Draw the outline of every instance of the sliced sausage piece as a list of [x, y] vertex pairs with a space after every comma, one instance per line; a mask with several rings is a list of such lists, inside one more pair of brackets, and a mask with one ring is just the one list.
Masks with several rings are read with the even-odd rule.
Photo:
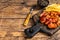
[[45, 23], [47, 26], [50, 22], [51, 21], [46, 21]]
[[40, 17], [40, 22], [43, 23], [47, 20], [46, 19], [45, 17]]
[[57, 22], [59, 20], [57, 18], [53, 18], [52, 21], [53, 22]]
[[40, 17], [46, 16], [46, 12], [44, 12], [40, 14]]
[[57, 28], [57, 24], [53, 23], [49, 23], [51, 24], [48, 24], [48, 28], [54, 28], [52, 29]]

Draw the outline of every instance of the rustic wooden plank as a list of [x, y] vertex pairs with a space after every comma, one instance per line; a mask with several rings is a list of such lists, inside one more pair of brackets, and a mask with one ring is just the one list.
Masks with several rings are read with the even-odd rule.
[[0, 37], [6, 37], [10, 36], [17, 37], [25, 37], [25, 35], [23, 31], [18, 31], [12, 32], [4, 31], [0, 31]]
[[8, 37], [4, 37], [3, 40], [18, 40], [18, 37], [14, 37], [12, 36], [10, 37], [9, 35]]
[[60, 1], [58, 0], [51, 0], [53, 1], [49, 0], [50, 4], [56, 3], [60, 4]]
[[7, 37], [1, 37], [0, 40], [25, 40], [25, 38], [23, 37], [17, 37], [9, 36]]
[[0, 31], [25, 31], [23, 30], [32, 26], [25, 27], [21, 25], [20, 26], [16, 25], [0, 25]]
[[0, 13], [1, 11], [1, 10], [7, 7], [8, 7], [9, 3], [0, 3]]
[[[0, 38], [0, 40], [18, 40], [18, 38], [16, 37], [2, 37], [4, 38]], [[23, 38], [22, 36], [21, 38]]]
[[18, 40], [27, 40], [23, 37], [19, 37]]
[[6, 2], [4, 3], [8, 2], [17, 3], [21, 3], [26, 2], [26, 5], [33, 6], [31, 5], [36, 5], [37, 4], [37, 0], [0, 0], [0, 2]]
[[24, 1], [22, 0], [0, 0], [0, 2], [20, 2], [20, 3]]
[[30, 38], [26, 38], [26, 40], [55, 40], [54, 37], [34, 37], [32, 38], [28, 39]]
[[27, 16], [23, 14], [29, 13], [29, 8], [26, 8], [22, 6], [8, 6], [7, 2], [6, 4], [4, 2], [2, 7], [4, 7], [7, 3], [7, 5], [8, 7], [3, 9], [0, 7], [2, 10], [0, 10], [1, 14], [0, 12], [0, 19], [1, 17], [4, 18], [21, 18], [19, 17], [24, 18]]
[[25, 14], [29, 12], [28, 8], [26, 8], [19, 6], [10, 6], [2, 10], [0, 17], [1, 15], [2, 17], [3, 18], [26, 18], [26, 15]]
[[[25, 19], [0, 19], [1, 22], [0, 23], [2, 25], [23, 25], [23, 21], [24, 23]], [[28, 24], [28, 26], [33, 25], [31, 24], [33, 23], [31, 19]]]
[[20, 31], [22, 32], [10, 32], [11, 35], [15, 37], [17, 36], [24, 37], [25, 37], [24, 32]]
[[23, 0], [25, 1], [27, 6], [32, 6], [37, 4], [37, 0]]
[[7, 33], [6, 31], [0, 31], [0, 37], [5, 37]]
[[19, 25], [23, 24], [23, 23], [25, 19], [1, 19], [2, 21], [2, 25]]
[[48, 39], [43, 37], [43, 38], [38, 37], [34, 37], [30, 39], [25, 39], [28, 40], [46, 40]]
[[0, 2], [5, 2], [9, 0], [7, 0], [0, 0]]
[[[30, 8], [29, 7], [17, 6], [9, 6], [1, 10], [0, 17], [1, 18], [26, 18], [27, 15], [25, 14], [28, 14], [30, 10], [29, 11]], [[38, 11], [37, 9], [37, 11], [33, 11], [32, 15], [36, 14]]]
[[24, 31], [24, 29], [31, 27], [32, 23], [30, 21], [29, 24], [28, 23], [27, 27], [23, 26], [24, 19], [0, 19], [1, 23], [0, 21], [0, 32], [1, 30], [8, 31]]
[[3, 36], [1, 39], [0, 37], [0, 40], [3, 40]]
[[17, 2], [21, 3], [25, 1], [21, 0], [9, 0], [9, 2], [16, 2], [19, 3]]
[[60, 30], [59, 30], [51, 37], [53, 37], [55, 38], [53, 39], [60, 40]]

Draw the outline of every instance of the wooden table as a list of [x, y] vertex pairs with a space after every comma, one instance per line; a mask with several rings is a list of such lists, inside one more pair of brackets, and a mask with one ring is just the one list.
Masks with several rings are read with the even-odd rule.
[[[60, 31], [59, 31], [52, 36], [51, 37], [46, 35], [46, 34], [41, 33], [37, 33], [33, 38], [29, 39], [30, 38], [25, 38], [24, 29], [28, 28], [32, 26], [32, 22], [31, 21], [33, 20], [30, 20], [29, 24], [25, 27], [24, 25], [23, 27], [23, 23], [26, 17], [29, 12], [29, 9], [32, 7], [29, 7], [28, 8], [25, 4], [20, 4], [23, 2], [25, 2], [23, 1], [25, 0], [0, 0], [0, 40], [56, 40], [54, 39], [58, 40], [57, 39], [59, 40], [60, 38]], [[30, 6], [34, 5], [33, 2], [36, 4], [36, 0], [34, 1], [35, 0], [31, 1], [28, 1], [27, 3], [26, 0], [25, 1], [26, 2], [27, 4], [29, 6], [30, 4]], [[56, 1], [54, 0], [53, 1], [49, 0], [51, 5], [51, 3], [60, 3], [59, 0]], [[37, 13], [39, 10], [35, 10], [34, 12], [33, 10], [33, 15]], [[58, 34], [59, 34], [59, 35], [58, 36]]]

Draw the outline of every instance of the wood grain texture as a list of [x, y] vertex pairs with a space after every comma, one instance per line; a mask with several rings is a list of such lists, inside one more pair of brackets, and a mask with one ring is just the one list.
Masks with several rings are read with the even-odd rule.
[[[51, 37], [46, 35], [46, 34], [40, 32], [36, 34], [33, 38], [25, 38], [26, 36], [24, 33], [24, 29], [31, 27], [33, 24], [32, 20], [30, 20], [28, 25], [26, 26], [28, 27], [23, 26], [23, 23], [26, 17], [29, 12], [31, 7], [32, 6], [37, 4], [37, 0], [0, 0], [0, 40], [60, 40], [60, 31], [59, 31], [55, 34], [52, 36]], [[49, 0], [50, 2], [50, 4], [55, 3], [60, 3], [60, 1], [58, 0], [51, 0], [53, 1]], [[34, 10], [32, 14], [32, 15], [36, 14], [39, 10]], [[25, 4], [21, 4], [24, 3], [25, 2]], [[30, 7], [28, 7], [29, 5]]]

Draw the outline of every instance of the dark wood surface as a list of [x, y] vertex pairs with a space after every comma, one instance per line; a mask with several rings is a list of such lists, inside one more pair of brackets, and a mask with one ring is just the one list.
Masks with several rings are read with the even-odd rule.
[[[0, 0], [0, 40], [60, 40], [60, 30], [52, 36], [51, 37], [46, 35], [42, 33], [37, 33], [33, 38], [29, 39], [30, 38], [25, 38], [24, 29], [28, 28], [32, 26], [31, 19], [28, 25], [26, 26], [28, 27], [23, 26], [23, 23], [26, 17], [29, 12], [30, 7], [36, 4], [37, 4], [37, 0]], [[60, 0], [49, 0], [50, 2], [50, 4], [55, 3], [60, 3]], [[33, 16], [35, 14], [40, 10], [35, 10], [34, 12], [33, 10]], [[24, 2], [25, 2], [25, 4], [21, 4]], [[29, 6], [29, 7], [28, 8], [28, 6]]]

